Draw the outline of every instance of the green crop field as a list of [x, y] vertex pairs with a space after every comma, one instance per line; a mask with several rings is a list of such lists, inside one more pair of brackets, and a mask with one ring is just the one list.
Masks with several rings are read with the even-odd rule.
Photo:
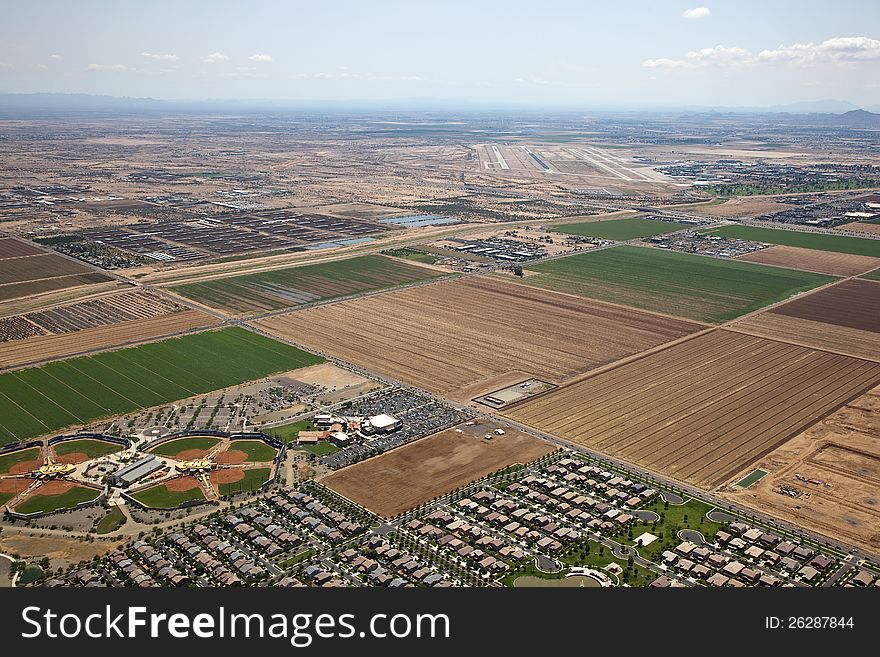
[[40, 452], [39, 448], [35, 447], [0, 455], [0, 474], [6, 474], [16, 464], [24, 462], [33, 461], [39, 458]]
[[235, 482], [218, 484], [218, 490], [221, 495], [235, 494], [241, 492], [251, 492], [256, 490], [269, 479], [271, 472], [271, 468], [251, 468], [243, 471], [244, 475], [243, 479]]
[[51, 363], [47, 365], [0, 374], [0, 444], [46, 434], [63, 428], [166, 403], [257, 379], [273, 373], [290, 370], [323, 362], [321, 358], [285, 344], [237, 327], [200, 333], [124, 349]]
[[120, 445], [99, 440], [89, 439], [79, 439], [58, 443], [52, 446], [57, 456], [62, 456], [73, 453], [81, 453], [85, 454], [90, 458], [95, 458], [114, 453], [124, 448]]
[[347, 259], [229, 277], [172, 287], [173, 291], [202, 304], [233, 313], [243, 313], [275, 310], [317, 301], [388, 288], [408, 283], [435, 278], [444, 273], [379, 255], [368, 255]]
[[859, 238], [779, 229], [774, 229], [740, 225], [731, 225], [700, 231], [705, 234], [722, 236], [772, 244], [867, 256], [880, 257], [880, 240]]
[[149, 508], [162, 509], [172, 509], [186, 502], [196, 500], [202, 501], [206, 499], [201, 489], [198, 487], [183, 491], [170, 491], [164, 484], [160, 484], [134, 493], [131, 496]]
[[229, 450], [243, 451], [247, 456], [244, 462], [272, 462], [279, 451], [260, 440], [236, 440], [231, 443]]
[[876, 270], [870, 272], [862, 276], [864, 278], [874, 280], [880, 280], [880, 269], [876, 269]]
[[526, 284], [702, 321], [722, 322], [787, 298], [796, 293], [833, 281], [835, 277], [737, 261], [720, 259], [643, 247], [620, 246], [613, 248], [579, 254], [529, 266], [529, 270], [536, 273], [523, 279]]
[[678, 231], [687, 228], [687, 225], [683, 224], [636, 218], [626, 218], [621, 219], [564, 224], [553, 227], [553, 231], [567, 234], [619, 241], [624, 241]]
[[394, 257], [428, 264], [432, 264], [437, 259], [435, 255], [411, 248], [396, 248], [383, 251], [382, 254]]
[[163, 456], [168, 456], [172, 457], [182, 452], [189, 450], [209, 450], [220, 442], [219, 438], [208, 436], [192, 436], [168, 441], [148, 450], [149, 452]]
[[27, 514], [41, 512], [49, 512], [71, 508], [79, 504], [93, 500], [100, 496], [101, 492], [97, 490], [80, 486], [74, 486], [65, 492], [55, 495], [44, 495], [32, 494], [14, 508], [17, 513]]

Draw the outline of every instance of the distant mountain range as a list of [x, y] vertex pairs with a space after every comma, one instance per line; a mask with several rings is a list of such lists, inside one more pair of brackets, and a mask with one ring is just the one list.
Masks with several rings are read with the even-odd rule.
[[[392, 101], [370, 103], [333, 101], [237, 100], [169, 100], [101, 95], [54, 93], [0, 93], [0, 116], [55, 116], [67, 113], [149, 114], [160, 113], [277, 111], [327, 108], [343, 111], [395, 109], [396, 103]], [[861, 109], [847, 101], [826, 99], [765, 107], [742, 107], [696, 106], [619, 110], [624, 112], [665, 113], [685, 112], [689, 114], [772, 115], [775, 120], [785, 119], [797, 124], [809, 124], [849, 127], [855, 129], [880, 129], [880, 104]], [[418, 111], [431, 109], [431, 101], [423, 98], [418, 104], [400, 100], [400, 105]], [[451, 101], [437, 101], [437, 109], [445, 108], [453, 112], [456, 104]], [[464, 101], [459, 109], [465, 112], [479, 107]], [[528, 112], [536, 108], [526, 106], [511, 107], [507, 110]], [[560, 112], [573, 111], [573, 107], [559, 108]], [[604, 113], [616, 113], [610, 110], [598, 110]], [[577, 111], [589, 111], [588, 107]]]

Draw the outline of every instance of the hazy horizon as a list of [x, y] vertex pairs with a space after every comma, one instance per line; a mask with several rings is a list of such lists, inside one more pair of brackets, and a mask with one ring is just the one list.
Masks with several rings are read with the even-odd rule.
[[865, 108], [880, 107], [880, 39], [866, 27], [880, 25], [880, 5], [862, 0], [840, 3], [831, 9], [825, 2], [636, 2], [614, 5], [553, 1], [537, 13], [533, 3], [515, 2], [327, 2], [318, 7], [301, 3], [205, 1], [172, 4], [163, 0], [143, 6], [97, 1], [69, 4], [55, 1], [8, 6], [0, 34], [0, 93], [82, 93], [134, 98], [300, 103], [305, 104], [423, 102], [501, 107], [515, 105], [569, 108], [626, 109], [701, 107], [758, 108], [832, 99]]

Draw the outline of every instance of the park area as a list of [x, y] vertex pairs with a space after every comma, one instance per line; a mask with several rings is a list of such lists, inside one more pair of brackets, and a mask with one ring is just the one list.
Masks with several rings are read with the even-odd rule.
[[529, 266], [524, 282], [530, 285], [701, 321], [720, 323], [785, 299], [793, 295], [833, 281], [829, 276], [731, 260], [725, 260], [644, 247], [619, 246], [614, 248], [579, 254]]
[[134, 347], [56, 362], [43, 366], [0, 374], [0, 444], [42, 435], [67, 427], [85, 424], [99, 418], [151, 407], [260, 378], [269, 374], [291, 370], [321, 362], [321, 358], [246, 330], [235, 327], [195, 334]]
[[432, 279], [441, 276], [443, 272], [379, 255], [369, 255], [353, 258], [196, 282], [172, 287], [173, 291], [201, 304], [235, 314], [276, 310], [308, 303], [393, 287], [404, 284]]

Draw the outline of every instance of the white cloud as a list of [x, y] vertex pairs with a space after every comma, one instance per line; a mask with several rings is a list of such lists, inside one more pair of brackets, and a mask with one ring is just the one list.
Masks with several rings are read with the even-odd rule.
[[699, 7], [695, 8], [691, 8], [686, 10], [682, 13], [682, 17], [689, 20], [697, 20], [706, 18], [710, 16], [711, 12], [709, 8], [703, 7]]
[[747, 63], [753, 59], [752, 54], [749, 50], [737, 47], [726, 47], [721, 44], [712, 48], [704, 48], [697, 51], [692, 51], [687, 54], [687, 59], [696, 64], [708, 64], [729, 65]]
[[174, 61], [178, 60], [178, 56], [175, 54], [160, 54], [144, 52], [142, 56], [149, 59], [161, 61]]
[[643, 61], [642, 66], [651, 69], [675, 69], [686, 68], [690, 66], [688, 62], [681, 60], [676, 60], [665, 58], [659, 58], [655, 59], [650, 59]]
[[92, 63], [87, 66], [87, 69], [91, 71], [123, 71], [127, 69], [126, 65], [118, 64], [100, 64]]
[[761, 51], [758, 55], [758, 60], [764, 62], [790, 62], [800, 64], [807, 64], [827, 62], [859, 62], [880, 60], [880, 40], [864, 37], [836, 37], [824, 41], [818, 44], [808, 43], [796, 43], [788, 46], [782, 45], [775, 49]]
[[248, 59], [255, 62], [272, 62], [273, 60], [272, 56], [267, 54], [253, 54]]
[[64, 58], [59, 54], [50, 54], [48, 59], [55, 61], [60, 61]]
[[880, 61], [880, 40], [867, 37], [834, 37], [818, 44], [810, 43], [795, 43], [791, 45], [781, 45], [775, 49], [762, 50], [756, 55], [747, 49], [738, 47], [728, 47], [721, 45], [689, 52], [684, 59], [675, 59], [661, 58], [644, 60], [641, 66], [651, 69], [682, 69], [706, 66], [748, 66], [792, 63], [798, 65], [871, 62]]
[[211, 64], [223, 61], [226, 61], [230, 59], [228, 56], [219, 52], [215, 52], [205, 56], [203, 60], [204, 63], [209, 63]]
[[0, 61], [0, 69], [12, 69], [13, 67], [12, 65], [6, 62], [4, 62]]

